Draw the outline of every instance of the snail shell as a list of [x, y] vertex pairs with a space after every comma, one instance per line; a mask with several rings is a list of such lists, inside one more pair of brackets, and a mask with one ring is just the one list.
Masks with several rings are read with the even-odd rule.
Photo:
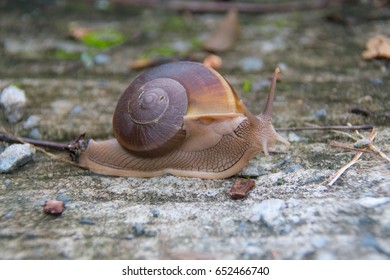
[[155, 157], [163, 155], [182, 145], [187, 135], [184, 125], [185, 118], [214, 117], [223, 116], [228, 113], [237, 114], [242, 114], [244, 110], [240, 109], [238, 96], [226, 80], [214, 70], [197, 63], [187, 62], [179, 62], [172, 64], [166, 64], [139, 75], [121, 96], [116, 108], [113, 119], [114, 134], [120, 144], [131, 153], [146, 157]]
[[273, 145], [276, 139], [288, 144], [289, 143], [276, 133], [271, 123], [272, 105], [277, 73], [275, 73], [271, 89], [264, 112], [256, 117], [245, 106], [228, 82], [216, 71], [199, 63], [189, 62], [176, 62], [163, 65], [145, 72], [137, 77], [120, 97], [113, 118], [115, 139], [100, 142], [90, 141], [87, 148], [79, 157], [79, 164], [97, 173], [118, 176], [149, 177], [162, 175], [168, 173], [179, 176], [207, 178], [223, 178], [232, 176], [241, 170], [255, 153], [262, 150], [267, 154], [267, 147]]

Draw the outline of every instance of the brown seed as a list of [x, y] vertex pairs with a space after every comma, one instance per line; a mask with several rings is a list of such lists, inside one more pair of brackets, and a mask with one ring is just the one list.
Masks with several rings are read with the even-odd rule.
[[255, 187], [255, 183], [254, 180], [250, 179], [238, 178], [233, 185], [229, 193], [230, 196], [235, 199], [242, 199], [246, 197], [248, 195], [249, 191]]
[[61, 215], [63, 212], [65, 207], [65, 203], [63, 201], [55, 200], [49, 200], [45, 202], [44, 207], [44, 212], [45, 214], [56, 215]]

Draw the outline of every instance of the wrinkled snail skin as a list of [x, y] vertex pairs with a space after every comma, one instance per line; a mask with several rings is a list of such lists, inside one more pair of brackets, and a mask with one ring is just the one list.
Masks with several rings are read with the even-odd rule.
[[[164, 65], [141, 74], [129, 87], [120, 98], [113, 119], [115, 139], [98, 142], [91, 140], [86, 149], [77, 160], [80, 165], [96, 173], [105, 175], [135, 177], [152, 177], [170, 174], [177, 176], [194, 177], [209, 179], [218, 179], [230, 177], [240, 172], [257, 152], [262, 151], [267, 154], [268, 148], [273, 146], [277, 139], [286, 144], [289, 143], [277, 134], [271, 123], [272, 105], [276, 79], [275, 73], [266, 108], [262, 114], [256, 116], [249, 112], [228, 83], [215, 71], [201, 64], [189, 62], [179, 62]], [[175, 115], [179, 111], [184, 111], [182, 117], [167, 117], [173, 119], [182, 119], [181, 123], [172, 125], [167, 135], [161, 135], [157, 132], [156, 136], [151, 135], [155, 142], [147, 144], [146, 150], [142, 152], [143, 144], [132, 138], [128, 144], [122, 137], [132, 136], [135, 130], [139, 138], [146, 137], [141, 141], [149, 141], [149, 129], [145, 133], [142, 129], [145, 123], [154, 133], [165, 116], [159, 116], [160, 112], [170, 112], [172, 109]], [[175, 80], [173, 87], [188, 96], [188, 103], [171, 107], [165, 103], [175, 97], [168, 92], [172, 86], [164, 84], [166, 79], [171, 79]], [[140, 120], [140, 113], [134, 113], [135, 107], [140, 106], [142, 110], [154, 103], [163, 104], [163, 108], [153, 109], [153, 114], [148, 116], [146, 121]], [[141, 127], [132, 128], [132, 132], [120, 132], [128, 125], [122, 125], [123, 121], [134, 121]], [[162, 90], [153, 88], [149, 94], [148, 87], [158, 87], [159, 82], [163, 82]], [[159, 151], [156, 142], [163, 142], [164, 151]], [[171, 141], [173, 138], [174, 144], [167, 144], [163, 141]], [[119, 132], [116, 122], [121, 122]], [[223, 98], [222, 102], [218, 103], [218, 98]], [[213, 97], [213, 90], [217, 92]], [[133, 99], [137, 101], [126, 101]]]

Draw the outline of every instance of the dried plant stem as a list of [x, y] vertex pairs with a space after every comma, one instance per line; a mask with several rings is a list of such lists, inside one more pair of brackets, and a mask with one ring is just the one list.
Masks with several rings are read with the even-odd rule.
[[[390, 158], [388, 157], [374, 145], [373, 146], [372, 141], [369, 141], [372, 143], [367, 144], [367, 147], [387, 161], [390, 162]], [[366, 138], [365, 137], [359, 133], [360, 132], [356, 130], [355, 133], [362, 139]]]
[[9, 143], [27, 143], [31, 144], [35, 146], [46, 148], [54, 150], [65, 150], [68, 148], [68, 144], [57, 142], [51, 141], [47, 141], [34, 139], [22, 137], [17, 137], [9, 133], [4, 131], [0, 131], [0, 141], [6, 142]]
[[[0, 140], [9, 143], [27, 143], [32, 145], [39, 151], [45, 154], [51, 158], [58, 160], [78, 166], [79, 166], [75, 161], [79, 155], [86, 147], [88, 143], [88, 139], [85, 139], [85, 135], [83, 133], [74, 140], [68, 143], [63, 143], [51, 141], [47, 141], [28, 138], [21, 137], [17, 137], [9, 133], [2, 129], [0, 132]], [[73, 161], [65, 159], [47, 151], [45, 149], [57, 150], [62, 151], [66, 151], [72, 157]]]
[[354, 151], [363, 152], [370, 152], [368, 151], [363, 150], [365, 149], [360, 149], [353, 147], [353, 144], [349, 143], [340, 142], [336, 141], [331, 141], [330, 140], [329, 145], [333, 147], [346, 149]]
[[[363, 154], [368, 148], [369, 147], [367, 147], [362, 150], [364, 151], [359, 151], [359, 152], [355, 154], [354, 158], [348, 163], [341, 168], [333, 175], [325, 181], [325, 182], [329, 181], [328, 185], [331, 186], [335, 183], [342, 174], [350, 167], [356, 163]], [[368, 138], [371, 142], [374, 140], [377, 134], [375, 130], [376, 129], [372, 129], [370, 134]]]

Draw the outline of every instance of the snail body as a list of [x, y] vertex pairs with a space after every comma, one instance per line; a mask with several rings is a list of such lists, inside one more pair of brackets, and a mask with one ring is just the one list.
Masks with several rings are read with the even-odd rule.
[[96, 173], [115, 176], [142, 177], [160, 176], [168, 173], [176, 176], [195, 177], [210, 179], [226, 178], [238, 173], [258, 151], [268, 154], [268, 147], [273, 145], [276, 139], [287, 144], [289, 143], [278, 135], [272, 125], [272, 109], [277, 73], [275, 73], [265, 109], [262, 114], [255, 116], [248, 110], [227, 81], [216, 71], [199, 63], [189, 62], [176, 62], [159, 66], [143, 73], [132, 82], [119, 99], [113, 118], [114, 139], [98, 142], [90, 140], [86, 149], [81, 154], [78, 159], [80, 165]]

